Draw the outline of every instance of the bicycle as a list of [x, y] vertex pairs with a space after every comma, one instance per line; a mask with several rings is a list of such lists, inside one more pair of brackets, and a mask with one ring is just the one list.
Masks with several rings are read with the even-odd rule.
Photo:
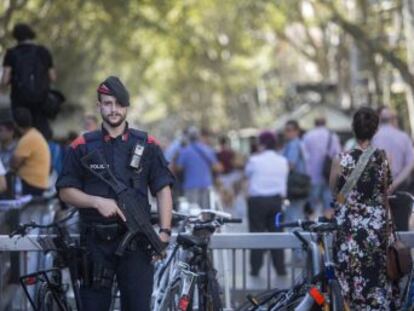
[[[73, 310], [71, 305], [68, 300], [67, 294], [71, 286], [74, 294], [76, 309], [81, 310], [79, 287], [79, 265], [84, 263], [78, 261], [83, 258], [82, 254], [83, 250], [79, 246], [77, 241], [71, 237], [65, 225], [66, 222], [74, 216], [77, 210], [72, 208], [65, 217], [59, 220], [46, 225], [40, 225], [34, 222], [29, 223], [18, 226], [16, 230], [10, 234], [10, 237], [17, 235], [25, 236], [31, 229], [37, 228], [41, 229], [54, 230], [55, 236], [50, 236], [40, 237], [36, 240], [45, 252], [51, 251], [55, 253], [53, 259], [53, 267], [49, 269], [35, 272], [20, 277], [20, 283], [29, 302], [34, 311], [69, 311]], [[66, 267], [69, 271], [70, 281], [71, 285], [63, 283], [63, 272]], [[33, 298], [30, 292], [29, 287], [35, 288]]]
[[[345, 310], [345, 305], [338, 281], [335, 276], [334, 265], [332, 258], [329, 241], [329, 236], [338, 229], [338, 225], [333, 221], [325, 218], [321, 218], [317, 221], [299, 221], [281, 224], [279, 222], [280, 216], [277, 215], [276, 220], [277, 227], [299, 227], [311, 234], [311, 239], [309, 241], [297, 230], [292, 232], [301, 243], [303, 250], [307, 253], [305, 270], [307, 275], [290, 289], [275, 289], [264, 292], [255, 297], [251, 296], [246, 297], [248, 301], [238, 308], [239, 311], [291, 311], [309, 311], [324, 310], [341, 311]], [[313, 238], [312, 233], [316, 235], [316, 239]]]
[[242, 219], [232, 219], [230, 214], [211, 210], [201, 210], [191, 216], [175, 213], [175, 217], [180, 217], [182, 220], [175, 243], [171, 245], [169, 253], [166, 259], [160, 263], [156, 270], [153, 295], [153, 311], [186, 311], [193, 310], [193, 306], [197, 306], [197, 310], [219, 311], [223, 309], [221, 304], [219, 284], [216, 275], [216, 271], [213, 266], [209, 246], [211, 237], [224, 223], [240, 223]]
[[[402, 310], [413, 310], [414, 308], [414, 266], [411, 271], [407, 277], [406, 278], [406, 284], [403, 286], [402, 291]], [[393, 198], [397, 196], [397, 195], [404, 196], [405, 196], [411, 200], [411, 204], [414, 205], [414, 196], [410, 193], [406, 191], [398, 191], [393, 195], [389, 196], [389, 198]], [[414, 209], [412, 209], [410, 214], [414, 214]], [[408, 222], [409, 220], [410, 216], [407, 220]]]

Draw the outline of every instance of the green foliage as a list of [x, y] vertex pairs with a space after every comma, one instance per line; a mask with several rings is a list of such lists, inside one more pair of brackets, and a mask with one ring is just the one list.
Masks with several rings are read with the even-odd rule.
[[[10, 33], [14, 23], [23, 21], [33, 25], [37, 32], [39, 41], [52, 50], [58, 74], [58, 87], [63, 90], [71, 103], [92, 109], [95, 99], [96, 85], [109, 74], [119, 75], [126, 83], [133, 97], [133, 114], [138, 122], [156, 126], [159, 121], [174, 120], [176, 128], [194, 122], [199, 122], [214, 128], [228, 128], [271, 124], [274, 117], [284, 111], [281, 101], [287, 88], [302, 77], [294, 74], [301, 71], [303, 58], [317, 65], [320, 81], [330, 81], [336, 65], [332, 56], [340, 49], [330, 42], [333, 33], [341, 37], [344, 33], [333, 27], [333, 13], [338, 12], [345, 14], [344, 1], [332, 0], [123, 0], [10, 0], [0, 2], [0, 40], [0, 53], [13, 44]], [[361, 10], [366, 18], [361, 21], [351, 20], [355, 25], [370, 30], [371, 35], [383, 36], [390, 24], [390, 16], [377, 10], [375, 5], [367, 5], [368, 1], [360, 0]], [[266, 101], [260, 102], [257, 95], [258, 86], [266, 92]], [[301, 31], [301, 36], [291, 36], [292, 29]], [[304, 6], [314, 14], [305, 14]]]
[[[242, 126], [236, 118], [229, 118], [230, 114], [243, 113], [243, 109], [239, 109], [239, 96], [254, 91], [258, 80], [276, 65], [261, 33], [268, 4], [264, 1], [231, 0], [181, 1], [152, 1], [78, 0], [66, 1], [28, 0], [22, 8], [15, 10], [8, 26], [9, 33], [15, 21], [24, 21], [33, 25], [38, 33], [38, 39], [52, 50], [59, 75], [58, 86], [63, 89], [72, 103], [92, 108], [96, 84], [109, 74], [118, 74], [125, 80], [136, 100], [135, 107], [140, 121], [154, 122], [172, 115], [183, 122], [201, 122], [219, 127]], [[9, 47], [12, 43], [8, 32], [1, 48]], [[7, 6], [3, 6], [2, 11], [7, 10]], [[248, 117], [245, 122], [253, 122]]]

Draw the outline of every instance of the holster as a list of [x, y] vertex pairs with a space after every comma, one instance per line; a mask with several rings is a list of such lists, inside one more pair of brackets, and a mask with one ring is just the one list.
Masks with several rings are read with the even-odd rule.
[[[81, 275], [81, 284], [84, 286], [96, 289], [105, 288], [111, 288], [112, 286], [115, 270], [109, 267], [104, 261], [90, 256], [91, 250], [87, 247], [93, 247], [91, 244], [87, 245], [86, 241], [89, 237], [96, 243], [103, 243], [104, 246], [108, 242], [108, 247], [112, 247], [114, 242], [119, 242], [122, 236], [127, 232], [127, 228], [121, 224], [115, 223], [108, 224], [94, 223], [82, 224], [81, 242], [82, 246], [87, 248], [80, 261], [81, 265], [79, 270]], [[149, 244], [144, 235], [137, 234], [128, 246], [127, 251], [135, 251], [139, 248], [145, 251], [148, 249]]]
[[86, 244], [87, 238], [91, 238], [98, 243], [109, 243], [120, 237], [125, 230], [118, 224], [109, 224], [92, 223], [90, 224], [82, 224], [81, 245], [86, 249], [80, 261], [81, 264], [79, 269], [81, 278], [81, 284], [87, 287], [96, 289], [107, 288], [111, 288], [115, 272], [115, 270], [104, 264], [104, 260], [99, 260], [99, 258], [92, 258], [90, 255], [92, 250], [87, 247], [94, 247], [87, 243]]
[[113, 281], [115, 273], [115, 270], [107, 267], [103, 264], [99, 262], [95, 262], [89, 259], [86, 263], [86, 269], [83, 270], [82, 273], [81, 283], [83, 286], [95, 289], [112, 288]]

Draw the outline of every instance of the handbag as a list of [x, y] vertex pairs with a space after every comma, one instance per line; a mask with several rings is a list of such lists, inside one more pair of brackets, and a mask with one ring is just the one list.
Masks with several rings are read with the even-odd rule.
[[[386, 265], [387, 275], [390, 280], [395, 281], [399, 280], [410, 272], [412, 268], [412, 263], [411, 249], [406, 246], [400, 239], [395, 231], [393, 226], [392, 219], [389, 202], [387, 196], [388, 182], [387, 173], [384, 179], [384, 204], [386, 208], [386, 212], [387, 216], [386, 225], [387, 246], [386, 253]], [[389, 239], [391, 236], [395, 238], [390, 244]]]
[[[304, 173], [298, 172], [294, 170], [291, 170], [288, 175], [287, 188], [287, 198], [290, 200], [296, 200], [308, 198], [311, 190], [311, 180], [310, 176]], [[304, 157], [302, 149], [300, 149], [300, 155], [299, 160], [302, 159], [304, 160]]]
[[294, 171], [291, 171], [288, 176], [287, 193], [287, 198], [290, 200], [295, 200], [307, 198], [309, 195], [311, 187], [311, 179], [308, 175]]

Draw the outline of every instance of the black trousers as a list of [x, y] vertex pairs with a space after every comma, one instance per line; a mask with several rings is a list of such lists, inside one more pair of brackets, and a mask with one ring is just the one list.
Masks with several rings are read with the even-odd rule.
[[11, 107], [13, 114], [16, 108], [25, 108], [29, 110], [31, 112], [33, 125], [37, 130], [41, 132], [45, 139], [48, 140], [52, 139], [52, 132], [48, 118], [45, 116], [41, 110], [41, 103], [31, 106], [33, 107], [28, 107], [23, 104], [12, 98], [12, 105]]
[[412, 212], [412, 203], [411, 198], [406, 195], [402, 194], [396, 193], [394, 198], [392, 198], [389, 200], [391, 212], [396, 230], [399, 231], [409, 231], [409, 223]]
[[[252, 197], [248, 198], [248, 206], [249, 228], [249, 232], [281, 232], [281, 230], [275, 228], [275, 215], [281, 211], [282, 199], [280, 196], [270, 196], [268, 197]], [[251, 251], [250, 255], [251, 275], [257, 275], [263, 264], [263, 255], [266, 250], [256, 249]], [[284, 250], [272, 250], [271, 253], [272, 261], [277, 273], [280, 275], [286, 274], [284, 262]]]
[[94, 282], [95, 274], [101, 274], [92, 272], [97, 267], [103, 267], [112, 271], [117, 280], [121, 298], [121, 311], [150, 311], [150, 307], [153, 284], [153, 277], [154, 271], [150, 256], [144, 251], [142, 247], [137, 247], [133, 250], [127, 250], [122, 257], [115, 255], [115, 253], [123, 234], [114, 234], [108, 230], [106, 235], [105, 229], [98, 233], [93, 230], [88, 230], [90, 227], [83, 225], [81, 236], [81, 244], [86, 248], [88, 260], [91, 264], [89, 272], [91, 284], [82, 284], [80, 290], [81, 302], [83, 311], [106, 311], [110, 309], [112, 298], [112, 284], [103, 286]]

